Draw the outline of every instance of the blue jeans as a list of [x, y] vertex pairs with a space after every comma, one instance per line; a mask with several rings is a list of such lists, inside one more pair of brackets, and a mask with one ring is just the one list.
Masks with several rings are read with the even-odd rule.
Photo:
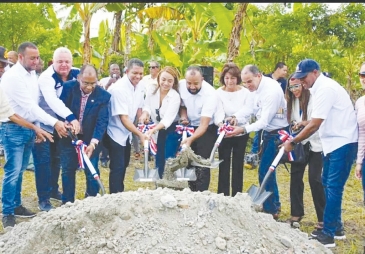
[[[260, 186], [264, 178], [276, 156], [278, 152], [278, 146], [280, 142], [278, 138], [277, 132], [271, 133], [264, 131], [263, 135], [262, 154], [260, 163], [259, 168], [259, 181]], [[281, 206], [278, 187], [276, 177], [276, 169], [270, 176], [265, 187], [266, 191], [272, 192], [272, 193], [263, 204], [263, 211], [272, 214], [277, 214]]]
[[176, 157], [180, 143], [179, 139], [182, 136], [175, 132], [177, 122], [175, 122], [165, 130], [160, 130], [158, 134], [157, 145], [157, 151], [155, 163], [156, 168], [158, 168], [159, 175], [162, 180], [166, 159]]
[[51, 193], [58, 193], [58, 181], [60, 170], [60, 160], [59, 139], [58, 134], [54, 132], [53, 135], [54, 141], [52, 144], [48, 139], [46, 142], [38, 143], [34, 144], [33, 151], [32, 149], [35, 171], [35, 176], [36, 188], [39, 202], [45, 201], [50, 199]]
[[4, 167], [4, 174], [2, 190], [2, 211], [3, 215], [7, 215], [14, 214], [14, 209], [21, 205], [21, 193], [23, 173], [27, 167], [32, 148], [35, 138], [35, 133], [34, 131], [11, 122], [9, 123], [2, 123], [1, 128], [3, 145], [5, 150], [5, 155], [6, 161]]
[[325, 192], [326, 200], [326, 205], [324, 211], [324, 224], [323, 233], [332, 237], [334, 237], [336, 231], [341, 230], [343, 226], [341, 215], [342, 198], [345, 184], [348, 178], [357, 153], [358, 143], [353, 143], [347, 144], [335, 150], [323, 157], [323, 167], [322, 180]]
[[[62, 170], [61, 178], [62, 176], [62, 186], [63, 190], [62, 199], [62, 203], [70, 202], [74, 202], [75, 198], [75, 177], [76, 171], [78, 167], [78, 157], [75, 148], [72, 144], [70, 138], [62, 138], [60, 141], [61, 160]], [[90, 172], [88, 166], [84, 163], [85, 167], [84, 171], [86, 179], [86, 190], [85, 197], [92, 196], [96, 196], [99, 191], [99, 187], [98, 183], [94, 178]], [[98, 164], [99, 159], [100, 149], [97, 148], [93, 153], [90, 160], [97, 173], [100, 175]]]
[[255, 136], [254, 136], [251, 149], [251, 153], [257, 154], [258, 153], [260, 149], [260, 145], [261, 139], [262, 130], [255, 132]]

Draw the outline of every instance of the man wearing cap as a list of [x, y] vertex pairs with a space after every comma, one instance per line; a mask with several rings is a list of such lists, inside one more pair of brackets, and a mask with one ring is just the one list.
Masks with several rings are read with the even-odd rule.
[[335, 247], [334, 239], [345, 239], [343, 224], [341, 218], [341, 212], [342, 198], [345, 184], [351, 171], [351, 167], [355, 159], [358, 145], [358, 128], [355, 110], [349, 95], [341, 85], [332, 79], [325, 76], [321, 73], [319, 64], [315, 61], [311, 59], [305, 59], [300, 62], [293, 77], [301, 80], [301, 84], [305, 89], [309, 89], [313, 97], [313, 106], [312, 119], [298, 135], [292, 139], [284, 143], [285, 151], [288, 152], [293, 150], [294, 146], [311, 135], [318, 129], [323, 148], [323, 165], [322, 180], [325, 191], [326, 199], [326, 204], [324, 212], [324, 223], [322, 228], [320, 225], [310, 234], [327, 247]]
[[[277, 81], [263, 75], [255, 65], [246, 65], [242, 70], [241, 75], [243, 84], [250, 92], [254, 92], [254, 102], [253, 109], [257, 119], [257, 121], [251, 124], [246, 125], [243, 127], [233, 126], [234, 130], [226, 135], [228, 137], [243, 133], [244, 134], [256, 131], [263, 130], [262, 156], [259, 166], [259, 182], [261, 184], [273, 161], [277, 154], [278, 130], [288, 130], [288, 123], [286, 115], [286, 101], [280, 85]], [[265, 190], [274, 193], [263, 203], [263, 211], [272, 214], [274, 219], [278, 219], [278, 214], [281, 208], [275, 170], [269, 178], [266, 185]], [[251, 113], [251, 109], [244, 108], [231, 117], [244, 119], [249, 117]]]

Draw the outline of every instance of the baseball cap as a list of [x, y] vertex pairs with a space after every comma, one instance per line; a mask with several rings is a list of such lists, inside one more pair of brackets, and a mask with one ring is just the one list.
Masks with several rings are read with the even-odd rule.
[[1, 46], [0, 47], [0, 62], [3, 62], [7, 64], [11, 63], [7, 60], [7, 52], [5, 48]]
[[313, 71], [314, 70], [320, 70], [320, 66], [319, 65], [315, 60], [311, 59], [304, 59], [297, 65], [296, 70], [293, 76], [293, 78], [299, 79], [303, 78], [308, 75], [308, 73]]

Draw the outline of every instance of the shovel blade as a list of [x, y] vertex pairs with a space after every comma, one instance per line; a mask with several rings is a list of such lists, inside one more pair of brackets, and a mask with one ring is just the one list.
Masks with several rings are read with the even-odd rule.
[[178, 181], [196, 181], [197, 177], [195, 173], [195, 169], [193, 168], [189, 169], [183, 168], [176, 170], [174, 174], [175, 174], [177, 182]]
[[[211, 164], [209, 165], [200, 164], [194, 161], [192, 161], [191, 164], [193, 166], [207, 168], [216, 168], [217, 166]], [[220, 161], [218, 164], [219, 166]]]
[[272, 192], [265, 191], [261, 191], [261, 188], [258, 187], [254, 185], [252, 185], [248, 190], [248, 194], [251, 198], [253, 204], [258, 205], [262, 205], [266, 200], [272, 193]]
[[134, 177], [134, 181], [139, 182], [155, 182], [160, 179], [157, 169], [148, 169], [146, 174], [144, 169], [136, 169], [135, 172]]
[[219, 160], [217, 161], [212, 161], [211, 164], [211, 168], [217, 168], [219, 165], [223, 160]]

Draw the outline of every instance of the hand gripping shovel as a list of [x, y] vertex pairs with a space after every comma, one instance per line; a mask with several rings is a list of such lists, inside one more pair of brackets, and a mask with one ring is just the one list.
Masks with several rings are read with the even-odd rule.
[[264, 178], [260, 187], [253, 185], [248, 189], [248, 194], [251, 198], [252, 199], [252, 203], [256, 205], [262, 205], [265, 201], [272, 193], [272, 192], [265, 191], [265, 188], [267, 181], [271, 174], [275, 169], [280, 160], [284, 153], [284, 146], [280, 148], [280, 149], [272, 164], [266, 174]]
[[139, 182], [155, 182], [160, 179], [157, 169], [149, 169], [148, 164], [148, 159], [149, 145], [148, 140], [144, 140], [144, 169], [135, 169], [134, 180], [134, 181]]
[[72, 142], [75, 147], [78, 154], [80, 166], [81, 168], [84, 161], [88, 167], [89, 170], [92, 175], [97, 182], [100, 188], [102, 197], [105, 193], [105, 189], [101, 181], [99, 176], [91, 162], [89, 158], [85, 153], [86, 144], [81, 140], [78, 140], [76, 136], [72, 133], [70, 129], [67, 129], [68, 133], [68, 134], [72, 140]]
[[[174, 173], [175, 176], [177, 181], [196, 181], [197, 177], [195, 172], [195, 168], [190, 168], [188, 169], [184, 167], [183, 168], [177, 169]], [[182, 141], [186, 139], [187, 138], [187, 134], [186, 130], [183, 130], [182, 137]], [[184, 144], [182, 147], [181, 151], [183, 151], [185, 150], [187, 146]]]

